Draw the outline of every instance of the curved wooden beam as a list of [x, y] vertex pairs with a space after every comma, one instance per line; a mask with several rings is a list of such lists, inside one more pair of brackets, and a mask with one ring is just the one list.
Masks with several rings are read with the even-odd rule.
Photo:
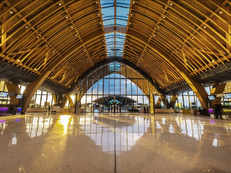
[[131, 62], [121, 57], [116, 57], [117, 56], [113, 57], [109, 57], [106, 59], [98, 63], [93, 67], [88, 70], [78, 78], [77, 82], [74, 83], [71, 88], [70, 92], [71, 92], [75, 89], [79, 82], [85, 78], [86, 78], [86, 76], [92, 72], [93, 72], [97, 69], [107, 64], [114, 62], [119, 62], [126, 65], [130, 67], [138, 72], [152, 84], [157, 92], [162, 95], [163, 94], [165, 94], [165, 92], [164, 90], [160, 88], [159, 84], [154, 80], [144, 71]]
[[[145, 45], [150, 49], [157, 54], [164, 60], [174, 68], [183, 78], [186, 82], [191, 88], [197, 96], [203, 108], [206, 109], [208, 108], [208, 95], [203, 86], [201, 86], [198, 82], [191, 78], [189, 74], [177, 61], [173, 61], [171, 58], [166, 56], [159, 51], [157, 50], [149, 44], [142, 40], [136, 36], [126, 33], [126, 36], [131, 38]], [[104, 32], [93, 37], [79, 46], [74, 49], [61, 59], [62, 60], [58, 59], [49, 65], [46, 71], [37, 79], [33, 85], [35, 89], [32, 90], [31, 87], [27, 87], [30, 88], [28, 92], [32, 92], [28, 95], [33, 95], [28, 98], [29, 100], [27, 104], [23, 107], [28, 106], [31, 99], [35, 92], [42, 84], [54, 69], [56, 69], [59, 65], [63, 65], [64, 63], [68, 61], [68, 57], [69, 57], [76, 52], [85, 45], [93, 41], [98, 38], [102, 37], [104, 34]], [[157, 88], [157, 91], [160, 91], [157, 86], [159, 86], [155, 84]], [[159, 92], [163, 94], [163, 91]], [[26, 108], [22, 109], [26, 111]]]
[[[177, 70], [177, 71], [182, 77], [194, 92], [197, 96], [200, 101], [201, 104], [204, 109], [207, 109], [208, 107], [208, 95], [203, 86], [199, 83], [193, 79], [191, 77], [187, 71], [176, 61], [171, 60], [171, 58], [164, 55], [159, 51], [157, 50], [153, 47], [148, 44], [147, 43], [147, 47], [157, 54], [162, 58], [175, 69]], [[137, 41], [141, 42], [145, 45], [146, 43], [142, 40], [135, 36], [128, 34], [127, 35], [127, 36], [132, 38]]]

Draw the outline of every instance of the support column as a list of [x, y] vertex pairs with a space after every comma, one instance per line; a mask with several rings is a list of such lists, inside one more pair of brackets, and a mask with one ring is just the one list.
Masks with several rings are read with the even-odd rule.
[[149, 98], [150, 108], [150, 114], [154, 114], [154, 98], [152, 92], [149, 97], [151, 98]]
[[[130, 37], [148, 46], [152, 51], [156, 53], [168, 63], [175, 69], [178, 71], [178, 72], [197, 96], [200, 101], [201, 104], [204, 109], [208, 109], [208, 95], [204, 88], [199, 82], [192, 78], [192, 77], [185, 67], [181, 66], [183, 65], [181, 64], [172, 57], [175, 56], [174, 53], [168, 56], [165, 55], [150, 45], [148, 44], [143, 40], [131, 34], [126, 34]], [[182, 55], [183, 59], [187, 58], [183, 56], [185, 56], [186, 55]]]
[[74, 105], [73, 101], [70, 96], [71, 95], [65, 95], [66, 98], [69, 102], [70, 107], [74, 107]]
[[226, 84], [227, 83], [214, 83], [211, 90], [210, 94], [212, 95], [216, 95], [223, 94]]
[[165, 95], [160, 95], [160, 98], [164, 105], [168, 108], [170, 107], [170, 105]]
[[20, 90], [18, 86], [19, 85], [14, 84], [10, 82], [6, 82], [7, 90], [8, 88], [8, 93], [10, 97], [10, 105], [9, 110], [10, 108], [9, 112], [13, 114], [16, 114], [17, 110], [17, 106], [19, 105], [19, 101], [16, 97], [20, 92]]
[[171, 97], [170, 104], [170, 108], [174, 108], [175, 105], [177, 100], [177, 95], [172, 95]]
[[66, 101], [64, 105], [65, 105], [68, 100], [69, 104], [69, 110], [68, 111], [73, 113], [75, 110], [75, 106], [71, 97], [69, 96], [71, 95], [66, 95], [64, 96], [66, 99]]
[[81, 98], [80, 94], [76, 94], [75, 107], [75, 111], [74, 112], [75, 114], [79, 114], [80, 112], [81, 102]]
[[161, 104], [161, 97], [158, 97], [158, 99], [156, 105], [157, 108], [160, 108]]
[[62, 94], [58, 94], [57, 97], [57, 105], [61, 107], [62, 108], [64, 108], [67, 101], [68, 100], [67, 97]]
[[23, 114], [25, 114], [28, 107], [32, 98], [35, 93], [40, 87], [47, 78], [50, 75], [51, 71], [47, 71], [46, 73], [38, 77], [39, 78], [35, 80], [35, 81], [28, 85], [27, 86], [24, 92], [23, 97], [22, 113]]
[[57, 105], [58, 101], [57, 103], [57, 94], [55, 92], [55, 95], [53, 97], [53, 104], [56, 105]]
[[161, 106], [161, 102], [163, 102], [164, 106], [165, 105], [168, 109], [170, 104], [168, 102], [168, 100], [167, 100], [165, 95], [160, 95], [157, 101], [157, 105], [156, 103], [157, 107], [160, 107]]
[[8, 93], [10, 97], [10, 104], [14, 105], [18, 105], [19, 104], [19, 100], [15, 97], [20, 93], [20, 90], [18, 86], [19, 85], [14, 84], [10, 82], [6, 82], [7, 90], [8, 88]]
[[213, 95], [217, 96], [216, 97], [216, 99], [212, 101], [212, 105], [219, 104], [221, 104], [221, 97], [219, 97], [219, 94], [223, 94], [226, 84], [227, 83], [215, 83], [213, 86], [210, 94]]

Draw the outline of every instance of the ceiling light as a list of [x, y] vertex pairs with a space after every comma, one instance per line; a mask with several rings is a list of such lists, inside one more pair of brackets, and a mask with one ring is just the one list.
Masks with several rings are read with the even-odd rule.
[[170, 6], [173, 6], [173, 2], [171, 0], [169, 3]]
[[219, 11], [219, 14], [223, 14], [223, 11]]
[[62, 3], [58, 3], [59, 6], [62, 6]]
[[14, 11], [10, 10], [9, 12], [11, 15], [14, 14]]
[[66, 19], [68, 19], [68, 16], [65, 16]]

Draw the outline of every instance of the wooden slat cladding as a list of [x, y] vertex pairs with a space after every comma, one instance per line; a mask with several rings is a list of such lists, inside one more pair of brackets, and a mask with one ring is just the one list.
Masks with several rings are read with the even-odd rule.
[[[132, 0], [127, 30], [127, 35], [124, 48], [124, 57], [130, 61], [134, 62], [143, 69], [160, 84], [161, 87], [166, 88], [171, 85], [183, 81], [181, 75], [156, 53], [149, 49], [150, 46], [160, 52], [174, 62], [180, 64], [191, 77], [210, 71], [220, 65], [224, 65], [231, 60], [231, 35], [231, 31], [230, 27], [231, 23], [231, 4], [229, 0], [223, 0], [215, 1], [211, 0], [205, 1], [194, 0], [196, 1], [186, 0], [157, 0], [153, 1], [149, 0]], [[133, 38], [137, 38], [144, 42], [138, 42]]]
[[[55, 71], [48, 77], [52, 80], [68, 88], [74, 80], [84, 72], [86, 71], [96, 63], [106, 58], [106, 53], [104, 37], [104, 29], [102, 23], [101, 11], [99, 1], [91, 0], [62, 0], [58, 1], [50, 0], [35, 0], [31, 1], [23, 0], [17, 1], [2, 1], [0, 6], [2, 10], [0, 15], [2, 36], [1, 43], [1, 59], [7, 61], [25, 69], [29, 72], [35, 73], [39, 75], [47, 70], [48, 66], [56, 63], [62, 60], [64, 63], [58, 66]], [[97, 39], [91, 38], [96, 35], [100, 35]], [[55, 73], [60, 75], [54, 76]], [[49, 56], [45, 57], [47, 53]]]

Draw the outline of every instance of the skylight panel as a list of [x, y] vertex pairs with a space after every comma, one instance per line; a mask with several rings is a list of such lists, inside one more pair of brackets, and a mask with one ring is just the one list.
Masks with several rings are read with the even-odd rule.
[[101, 0], [101, 4], [104, 27], [106, 28], [108, 27], [113, 28], [109, 30], [113, 32], [114, 33], [106, 33], [105, 35], [107, 50], [107, 54], [109, 57], [112, 56], [118, 56], [122, 57], [123, 55], [123, 50], [125, 39], [125, 34], [121, 33], [119, 33], [117, 27], [124, 27], [126, 28], [128, 22], [128, 18], [130, 5], [130, 0]]

